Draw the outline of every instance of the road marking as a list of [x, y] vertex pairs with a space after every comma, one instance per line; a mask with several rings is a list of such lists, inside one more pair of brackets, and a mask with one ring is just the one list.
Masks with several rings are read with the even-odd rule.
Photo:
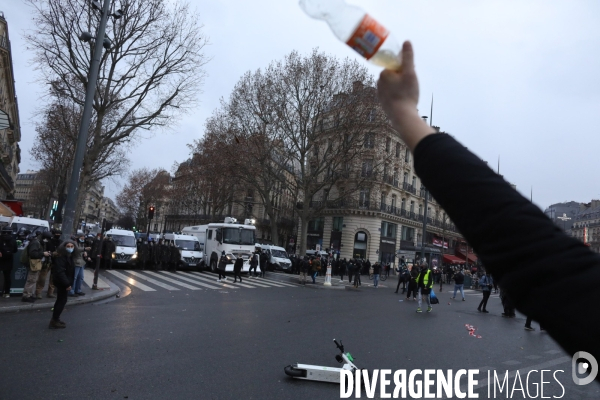
[[296, 287], [298, 286], [292, 283], [283, 282], [275, 279], [269, 278], [256, 278], [258, 279], [262, 282], [264, 281], [278, 284], [290, 287]]
[[202, 290], [202, 289], [170, 278], [151, 271], [146, 271], [144, 272], [153, 276], [158, 277], [164, 280], [175, 284], [191, 290]]
[[[91, 288], [93, 285], [93, 279], [94, 275], [93, 271], [86, 269], [84, 269], [84, 277], [83, 279], [87, 286]], [[100, 276], [99, 275], [97, 282], [97, 287], [100, 288], [110, 288], [110, 286], [106, 282], [102, 280]]]
[[[197, 272], [192, 272], [192, 274], [194, 274], [205, 279], [215, 279], [212, 277], [216, 277], [219, 275], [209, 272], [205, 272], [201, 273]], [[265, 284], [259, 283], [254, 279], [253, 280], [249, 279], [248, 278], [249, 284], [259, 287], [264, 288], [268, 288], [272, 286], [270, 286]]]
[[136, 276], [141, 279], [149, 282], [156, 285], [168, 290], [175, 291], [181, 290], [177, 288], [164, 283], [159, 281], [152, 278], [147, 277], [135, 271], [128, 270], [124, 271], [126, 272], [135, 276]]
[[[224, 287], [235, 289], [239, 289], [238, 287], [224, 282], [223, 281], [219, 282], [218, 282], [207, 277], [201, 277], [206, 281], [211, 282], [215, 285], [221, 285], [221, 288]], [[191, 274], [193, 274], [200, 278], [201, 273], [194, 271], [192, 271]]]
[[[203, 283], [185, 276], [180, 276], [185, 274], [184, 273], [176, 272], [175, 272], [180, 280], [181, 279], [182, 279], [207, 288], [212, 289], [223, 289], [220, 287], [214, 286]], [[169, 274], [169, 272], [165, 271], [160, 271], [160, 273], [165, 274]]]
[[[194, 275], [198, 273], [193, 271], [189, 273], [185, 279], [190, 280], [199, 284], [205, 284], [202, 282], [208, 282], [212, 284], [218, 286], [215, 288], [222, 289], [223, 287], [227, 287], [235, 289], [239, 289], [239, 287], [226, 284], [222, 282], [216, 282], [216, 281], [212, 279]], [[245, 287], [250, 288], [255, 288], [247, 285], [242, 285]], [[178, 273], [179, 276], [185, 274], [183, 273]], [[235, 283], [235, 285], [240, 285], [239, 283]]]
[[110, 270], [105, 271], [107, 272], [120, 279], [121, 279], [129, 284], [134, 286], [144, 291], [156, 291], [156, 290], [137, 281], [116, 271]]
[[260, 278], [256, 277], [258, 278], [248, 278], [249, 282], [254, 285], [262, 285], [266, 287], [272, 287], [270, 286], [280, 287], [284, 287], [288, 284], [284, 284], [279, 282], [270, 282], [272, 281], [265, 278]]

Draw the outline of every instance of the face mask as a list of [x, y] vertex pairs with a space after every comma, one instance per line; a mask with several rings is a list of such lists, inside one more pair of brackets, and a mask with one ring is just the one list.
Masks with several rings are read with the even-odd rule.
[[79, 242], [82, 243], [84, 242], [84, 239], [79, 239]]
[[74, 248], [66, 248], [66, 250], [68, 253], [72, 253], [74, 250]]

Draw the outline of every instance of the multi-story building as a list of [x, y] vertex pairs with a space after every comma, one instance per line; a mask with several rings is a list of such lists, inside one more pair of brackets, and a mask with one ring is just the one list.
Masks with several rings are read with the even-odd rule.
[[121, 214], [118, 208], [115, 204], [113, 200], [107, 197], [102, 197], [100, 205], [100, 217], [99, 221], [102, 221], [102, 219], [106, 219], [107, 221], [116, 222], [120, 218]]
[[23, 211], [27, 213], [26, 209], [33, 193], [32, 194], [32, 190], [35, 185], [38, 173], [38, 171], [28, 170], [23, 174], [18, 174], [15, 183], [15, 199], [23, 201]]
[[15, 182], [19, 171], [20, 155], [20, 149], [18, 144], [21, 139], [20, 123], [18, 105], [15, 86], [11, 47], [9, 38], [8, 27], [4, 14], [0, 10], [0, 199], [10, 199], [14, 198]]
[[[372, 128], [364, 134], [364, 147], [367, 151], [361, 154], [361, 159], [348, 168], [329, 191], [324, 191], [319, 199], [314, 199], [310, 206], [314, 205], [321, 207], [325, 201], [321, 216], [309, 222], [306, 238], [298, 238], [306, 241], [307, 249], [331, 249], [339, 252], [342, 258], [360, 258], [394, 263], [397, 251], [420, 252], [422, 242], [426, 256], [434, 266], [442, 264], [442, 253], [454, 254], [453, 248], [459, 248], [462, 238], [443, 210], [427, 191], [414, 171], [413, 157], [408, 148], [387, 120], [383, 121], [375, 115], [383, 115], [380, 105], [374, 102], [368, 106], [374, 107], [368, 114], [369, 121], [373, 121]], [[363, 98], [375, 98], [375, 88], [365, 86], [362, 90], [374, 93]], [[427, 217], [427, 230], [423, 241], [423, 222]], [[351, 195], [345, 196], [348, 187], [357, 187]], [[336, 130], [334, 126], [326, 121], [323, 125], [327, 128]], [[470, 263], [477, 259], [474, 255], [469, 254]]]
[[101, 209], [105, 187], [99, 183], [95, 183], [85, 193], [80, 205], [79, 220], [88, 223], [101, 223]]
[[544, 210], [544, 212], [555, 224], [569, 234], [572, 226], [581, 208], [582, 204], [583, 203], [572, 201], [566, 202], [553, 204]]
[[582, 203], [578, 212], [572, 222], [571, 235], [579, 239], [590, 246], [593, 251], [600, 253], [600, 200], [593, 200], [589, 203]]

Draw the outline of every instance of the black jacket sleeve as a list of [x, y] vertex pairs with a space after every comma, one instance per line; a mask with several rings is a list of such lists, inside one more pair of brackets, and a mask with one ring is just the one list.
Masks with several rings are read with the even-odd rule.
[[[415, 170], [436, 201], [441, 205], [473, 248], [487, 268], [516, 305], [517, 309], [540, 323], [563, 348], [572, 354], [578, 351], [587, 351], [600, 360], [600, 310], [593, 304], [600, 304], [600, 255], [594, 253], [580, 241], [565, 234], [546, 217], [541, 210], [517, 192], [500, 176], [495, 173], [480, 159], [451, 137], [444, 134], [433, 134], [423, 139], [415, 149]], [[560, 296], [566, 287], [574, 295]]]
[[56, 258], [54, 263], [52, 272], [55, 285], [64, 288], [71, 286], [70, 280], [68, 276], [68, 261], [65, 256], [61, 256]]

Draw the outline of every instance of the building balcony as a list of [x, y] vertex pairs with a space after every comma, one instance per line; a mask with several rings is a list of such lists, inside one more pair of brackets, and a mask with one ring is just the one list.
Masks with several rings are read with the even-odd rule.
[[416, 187], [415, 187], [407, 182], [403, 182], [402, 189], [406, 191], [416, 195]]

